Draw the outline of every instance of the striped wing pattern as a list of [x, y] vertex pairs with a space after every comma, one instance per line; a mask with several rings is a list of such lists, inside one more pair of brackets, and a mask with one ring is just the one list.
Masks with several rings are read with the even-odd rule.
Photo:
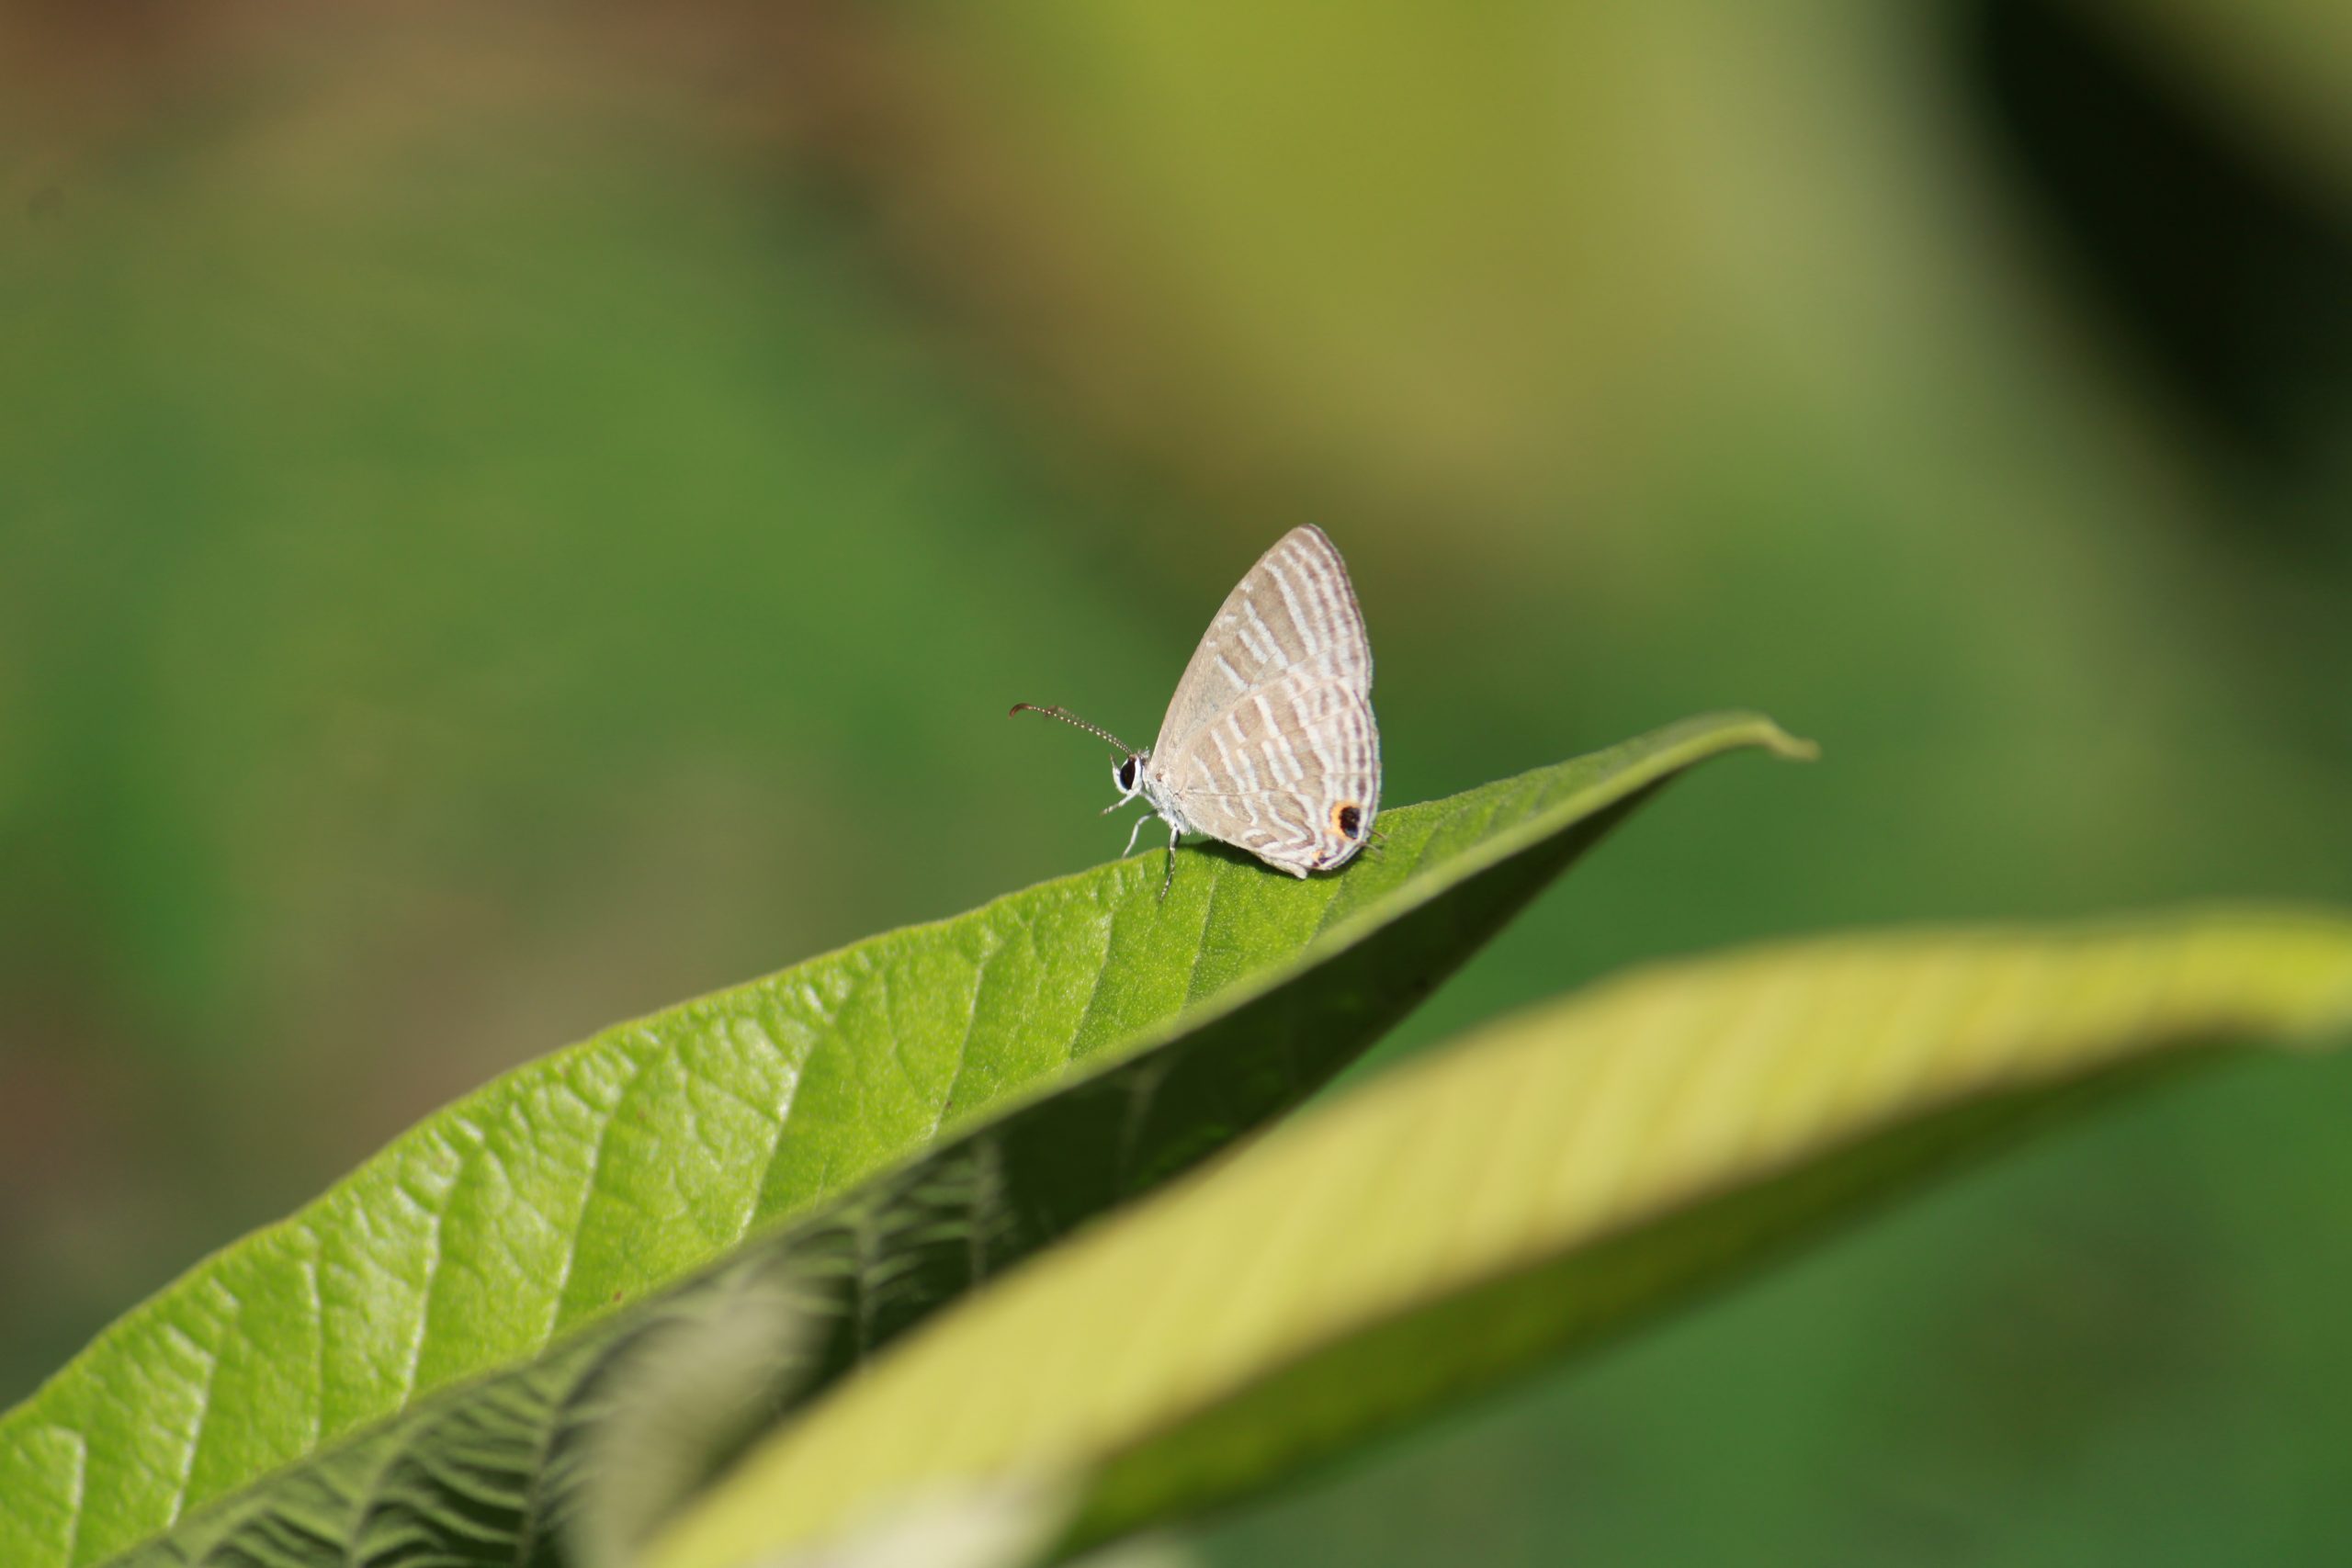
[[1161, 765], [1171, 792], [1190, 826], [1300, 876], [1345, 863], [1365, 841], [1376, 811], [1380, 777], [1379, 739], [1368, 698], [1346, 682], [1294, 668], [1226, 708], [1199, 732], [1191, 745]]
[[1322, 531], [1308, 525], [1287, 533], [1246, 574], [1217, 612], [1176, 689], [1150, 762], [1188, 825], [1299, 875], [1344, 863], [1364, 841], [1377, 807], [1380, 770], [1377, 729], [1369, 701], [1373, 661], [1363, 619], [1341, 558]]
[[1368, 698], [1372, 682], [1372, 657], [1363, 622], [1341, 558], [1321, 529], [1306, 525], [1285, 534], [1242, 578], [1218, 610], [1175, 689], [1154, 750], [1158, 755], [1186, 746], [1195, 733], [1246, 694], [1287, 671], [1301, 669], [1343, 682]]

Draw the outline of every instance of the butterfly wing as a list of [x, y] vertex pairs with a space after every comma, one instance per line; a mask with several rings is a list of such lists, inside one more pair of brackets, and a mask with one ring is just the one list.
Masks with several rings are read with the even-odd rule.
[[1376, 810], [1380, 779], [1378, 735], [1369, 699], [1374, 667], [1363, 621], [1341, 558], [1322, 531], [1307, 525], [1284, 535], [1245, 575], [1220, 608], [1180, 681], [1153, 751], [1152, 765], [1191, 824], [1297, 875], [1343, 863], [1362, 846]]
[[1364, 626], [1343, 561], [1327, 536], [1311, 525], [1288, 532], [1246, 573], [1221, 605], [1178, 682], [1154, 749], [1157, 754], [1185, 746], [1206, 724], [1250, 693], [1287, 671], [1300, 669], [1346, 684], [1368, 699], [1372, 680], [1372, 657]]
[[1381, 771], [1377, 727], [1366, 694], [1349, 682], [1296, 668], [1283, 672], [1226, 707], [1170, 758], [1153, 760], [1191, 826], [1299, 876], [1344, 864], [1367, 840], [1377, 808]]

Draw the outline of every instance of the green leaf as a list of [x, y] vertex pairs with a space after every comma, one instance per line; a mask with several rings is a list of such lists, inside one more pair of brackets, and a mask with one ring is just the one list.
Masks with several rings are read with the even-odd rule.
[[[478, 1537], [493, 1558], [541, 1538], [550, 1500], [539, 1487], [565, 1413], [593, 1407], [603, 1341], [579, 1331], [724, 1255], [757, 1230], [807, 1218], [806, 1249], [831, 1258], [857, 1293], [843, 1354], [859, 1355], [984, 1272], [1157, 1181], [1304, 1097], [1412, 1005], [1574, 857], [1663, 783], [1702, 759], [1750, 745], [1804, 754], [1767, 720], [1735, 714], [1687, 721], [1589, 757], [1383, 817], [1387, 850], [1333, 876], [1297, 882], [1218, 847], [1187, 850], [1164, 905], [1157, 857], [1137, 857], [1027, 890], [947, 921], [893, 932], [606, 1033], [516, 1071], [424, 1122], [305, 1211], [216, 1255], [115, 1325], [0, 1425], [0, 1561], [32, 1568], [97, 1562], [155, 1537], [160, 1560], [193, 1560], [216, 1544], [243, 1561], [334, 1562], [356, 1529]], [[933, 1147], [944, 1131], [961, 1134], [860, 1203], [839, 1201], [865, 1179]], [[947, 1225], [884, 1225], [906, 1199], [963, 1204]], [[428, 1395], [503, 1369], [522, 1371], [435, 1402]]]
[[1949, 933], [1831, 940], [1659, 967], [1498, 1025], [1285, 1126], [953, 1310], [763, 1445], [668, 1534], [650, 1559], [660, 1568], [729, 1568], [886, 1517], [894, 1499], [1027, 1482], [1070, 1485], [1084, 1500], [1065, 1549], [1085, 1545], [1256, 1490], [1330, 1452], [1667, 1309], [1724, 1276], [2058, 1110], [2238, 1043], [2311, 1041], [2352, 1028], [2352, 921], [2327, 916], [2236, 911], [2063, 934]]

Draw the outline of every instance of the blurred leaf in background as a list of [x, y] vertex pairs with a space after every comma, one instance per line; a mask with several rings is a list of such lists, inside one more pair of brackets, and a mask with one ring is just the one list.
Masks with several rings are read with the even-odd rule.
[[[1405, 1032], [1403, 1047], [1628, 958], [1834, 922], [2085, 911], [2198, 895], [2352, 892], [2352, 19], [2319, 0], [1951, 0], [1936, 6], [1146, 6], [1022, 0], [981, 10], [842, 4], [96, 10], [41, 0], [0, 14], [0, 1398], [14, 1398], [119, 1308], [496, 1069], [619, 1018], [1114, 852], [1098, 756], [1001, 720], [1016, 697], [1147, 730], [1222, 589], [1283, 527], [1315, 520], [1346, 548], [1376, 642], [1393, 799], [1421, 799], [1711, 705], [1757, 705], [1825, 740], [1829, 765], [1680, 802], [1675, 827], [1614, 846]], [[2352, 1071], [2341, 1064], [2145, 1107], [1563, 1381], [1211, 1534], [1216, 1562], [1285, 1561], [1312, 1540], [1364, 1561], [1616, 1559], [2313, 1561], [2351, 1525], [2328, 1459], [2352, 1433], [2352, 1250], [2340, 1222]]]

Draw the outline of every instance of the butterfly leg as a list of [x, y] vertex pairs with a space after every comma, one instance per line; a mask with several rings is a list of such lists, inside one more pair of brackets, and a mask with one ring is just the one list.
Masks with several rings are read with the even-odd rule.
[[1151, 819], [1151, 813], [1148, 813], [1136, 818], [1126, 847], [1123, 850], [1121, 859], [1125, 858], [1133, 853], [1136, 840], [1139, 837], [1141, 828]]
[[1182, 830], [1172, 825], [1168, 849], [1167, 869], [1158, 900], [1163, 902], [1172, 886], [1172, 880], [1176, 863], [1176, 852]]

